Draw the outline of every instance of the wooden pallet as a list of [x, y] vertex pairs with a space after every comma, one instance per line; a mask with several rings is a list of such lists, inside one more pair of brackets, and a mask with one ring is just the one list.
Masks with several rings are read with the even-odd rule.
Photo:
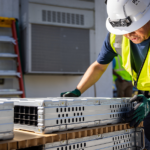
[[51, 143], [61, 141], [66, 140], [66, 133], [63, 133], [59, 134], [61, 133], [51, 134], [38, 134], [26, 131], [16, 130], [14, 130], [14, 138], [13, 140], [3, 141], [0, 142], [0, 150], [12, 150], [26, 148], [30, 147], [43, 145], [47, 143]]
[[[43, 145], [47, 143], [51, 143], [56, 142], [79, 138], [95, 135], [99, 135], [99, 134], [111, 132], [123, 130], [130, 129], [132, 128], [127, 123], [125, 124], [121, 124], [102, 126], [90, 128], [87, 128], [76, 130], [67, 131], [55, 133], [49, 134], [39, 134], [28, 131], [18, 130], [14, 130], [14, 138], [13, 140], [1, 141], [0, 144], [0, 150], [12, 150], [26, 148], [30, 147]], [[139, 127], [143, 127], [143, 123], [142, 122], [139, 126]]]

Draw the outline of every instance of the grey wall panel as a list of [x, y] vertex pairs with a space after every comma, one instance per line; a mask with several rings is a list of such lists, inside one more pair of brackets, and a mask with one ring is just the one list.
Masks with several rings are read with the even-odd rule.
[[7, 71], [11, 70], [16, 71], [17, 69], [17, 64], [15, 60], [11, 59], [0, 59], [0, 71], [3, 70]]
[[4, 28], [0, 27], [0, 36], [12, 36], [11, 28]]
[[[98, 56], [101, 50], [101, 48], [103, 44], [103, 42], [108, 32], [106, 29], [105, 23], [106, 21], [107, 15], [106, 6], [104, 2], [105, 1], [95, 0], [95, 34], [95, 44], [96, 56]], [[105, 72], [100, 79], [96, 84], [96, 96], [109, 97], [113, 97], [112, 90], [112, 64], [110, 64]]]
[[[33, 3], [29, 3], [29, 10], [28, 21], [29, 23], [46, 25], [50, 25], [68, 27], [80, 28], [89, 29], [94, 28], [94, 11], [92, 10], [75, 9], [64, 7], [53, 6], [49, 5], [45, 5]], [[42, 2], [44, 2], [43, 0]], [[64, 4], [64, 1], [63, 2]]]
[[20, 0], [20, 7], [21, 5], [20, 10], [20, 20], [22, 29], [23, 29], [27, 26], [28, 18], [28, 0]]
[[0, 16], [4, 17], [8, 17], [19, 18], [19, 0], [0, 0]]
[[11, 43], [4, 43], [0, 42], [0, 53], [10, 53], [14, 54], [15, 53], [14, 50], [14, 45]]
[[84, 73], [89, 65], [90, 61], [89, 56], [89, 30], [85, 29], [68, 28], [51, 26], [39, 25], [32, 24], [32, 71], [36, 71], [53, 72], [58, 72], [62, 73], [69, 72], [73, 72]]
[[[14, 53], [14, 45], [11, 43], [0, 42], [0, 53]], [[11, 28], [0, 28], [0, 36], [8, 36], [12, 37], [12, 35]]]
[[94, 0], [89, 0], [86, 2], [87, 1], [83, 1], [77, 0], [79, 1], [75, 0], [70, 0], [72, 1], [68, 0], [62, 0], [64, 1], [60, 0], [29, 0], [30, 3], [35, 3], [49, 5], [59, 6], [64, 7], [68, 7], [75, 8], [84, 9], [93, 10], [94, 8]]

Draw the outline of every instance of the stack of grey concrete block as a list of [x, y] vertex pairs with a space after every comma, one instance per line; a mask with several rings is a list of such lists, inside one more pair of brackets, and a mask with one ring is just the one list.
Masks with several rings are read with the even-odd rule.
[[13, 139], [14, 135], [13, 133], [14, 125], [14, 103], [10, 101], [8, 101], [5, 99], [0, 99], [0, 140], [8, 140]]
[[59, 98], [35, 98], [29, 99], [31, 98], [19, 99], [12, 99], [12, 101], [14, 101], [15, 108], [14, 106], [14, 118], [15, 128], [20, 129], [30, 130], [35, 132], [44, 133], [50, 133], [58, 131], [63, 131], [67, 130], [78, 129], [88, 127], [92, 127], [110, 124], [114, 124], [122, 122], [122, 116], [132, 108], [131, 102], [130, 104], [129, 102], [129, 98], [97, 98], [93, 97], [89, 98], [63, 98], [57, 97]]

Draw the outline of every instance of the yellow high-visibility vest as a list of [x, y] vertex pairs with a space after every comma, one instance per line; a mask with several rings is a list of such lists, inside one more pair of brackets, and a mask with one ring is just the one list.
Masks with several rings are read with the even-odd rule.
[[123, 66], [128, 73], [132, 76], [132, 82], [135, 87], [140, 90], [146, 91], [150, 91], [150, 47], [147, 53], [146, 58], [140, 71], [138, 74], [135, 72], [131, 66], [131, 57], [130, 40], [123, 36], [117, 35], [111, 33], [110, 36], [110, 44], [112, 48], [114, 51], [115, 52], [121, 55], [122, 55], [122, 60]]
[[[114, 57], [116, 64], [115, 62], [115, 67], [113, 68], [116, 73], [122, 77], [122, 79], [129, 81], [133, 80], [132, 79], [130, 74], [126, 71], [122, 65], [122, 59], [120, 55], [119, 55], [115, 57]], [[117, 78], [117, 76], [113, 75], [113, 80], [114, 82]]]

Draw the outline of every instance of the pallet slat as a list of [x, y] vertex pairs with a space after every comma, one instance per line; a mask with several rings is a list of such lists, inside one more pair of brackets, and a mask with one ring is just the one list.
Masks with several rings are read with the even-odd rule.
[[[106, 133], [111, 132], [123, 130], [130, 129], [132, 128], [128, 125], [130, 124], [125, 123], [127, 124], [108, 125], [106, 126], [95, 127], [86, 129], [81, 129], [77, 130], [69, 131], [66, 132], [67, 136], [67, 140], [72, 139], [74, 139], [84, 137], [95, 135]], [[143, 122], [138, 126], [139, 127], [143, 127]], [[83, 135], [82, 132], [85, 132]]]

